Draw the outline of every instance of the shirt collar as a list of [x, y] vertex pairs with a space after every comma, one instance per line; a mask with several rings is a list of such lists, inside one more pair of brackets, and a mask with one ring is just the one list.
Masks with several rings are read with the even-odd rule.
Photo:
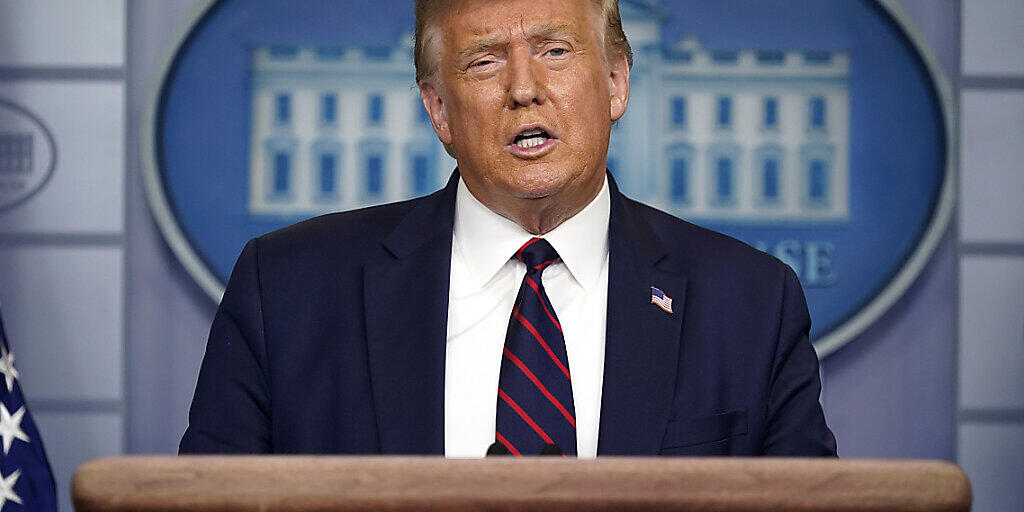
[[[493, 212], [473, 196], [460, 178], [456, 199], [454, 230], [455, 242], [470, 271], [473, 282], [481, 289], [503, 267], [523, 244], [534, 236], [514, 222]], [[608, 230], [610, 214], [610, 194], [607, 178], [605, 178], [601, 191], [583, 210], [543, 236], [555, 249], [573, 277], [584, 289], [590, 291], [596, 286], [608, 253]]]

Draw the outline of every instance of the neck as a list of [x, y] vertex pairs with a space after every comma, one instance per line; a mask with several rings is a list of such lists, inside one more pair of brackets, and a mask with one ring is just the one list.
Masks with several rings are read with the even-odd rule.
[[[504, 211], [492, 210], [516, 223], [529, 233], [539, 236], [543, 235], [551, 231], [581, 211], [594, 198], [592, 197], [584, 205], [575, 205], [571, 208], [567, 208], [563, 205], [556, 202], [549, 204], [526, 204], [522, 209]], [[545, 200], [525, 200], [532, 202], [541, 202]]]
[[566, 196], [571, 195], [566, 191], [550, 196], [539, 198], [507, 198], [503, 201], [497, 201], [492, 197], [484, 197], [476, 191], [470, 182], [466, 182], [467, 189], [485, 206], [492, 211], [514, 222], [531, 234], [541, 236], [553, 230], [580, 212], [595, 199], [603, 187], [605, 178], [602, 173], [599, 179], [582, 194], [577, 193], [575, 198], [570, 199]]

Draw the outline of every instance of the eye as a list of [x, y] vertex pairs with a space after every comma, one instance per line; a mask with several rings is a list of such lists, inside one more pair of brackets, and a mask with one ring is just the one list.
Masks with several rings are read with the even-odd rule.
[[552, 49], [548, 51], [548, 54], [554, 57], [559, 57], [569, 53], [569, 50], [568, 50], [564, 48], [552, 48]]
[[491, 58], [483, 58], [472, 62], [469, 66], [469, 68], [479, 68], [487, 66], [491, 64], [495, 63], [495, 60]]

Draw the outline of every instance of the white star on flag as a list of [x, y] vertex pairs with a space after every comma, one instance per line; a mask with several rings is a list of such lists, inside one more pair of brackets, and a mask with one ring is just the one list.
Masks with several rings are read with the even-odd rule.
[[15, 438], [23, 441], [29, 443], [30, 439], [26, 433], [21, 429], [21, 422], [26, 410], [24, 406], [20, 408], [12, 415], [3, 403], [0, 403], [0, 437], [2, 437], [3, 451], [5, 457], [9, 452], [10, 448]]
[[[0, 381], [0, 446], [2, 450], [0, 457], [0, 512], [16, 509], [37, 512], [57, 512], [57, 501], [55, 484], [36, 425], [25, 402], [21, 387], [14, 384], [21, 378], [14, 366], [14, 356], [11, 350], [2, 321], [0, 321], [0, 373], [4, 374]], [[19, 444], [16, 440], [20, 440], [24, 445]], [[21, 490], [15, 490], [19, 484]]]
[[8, 350], [4, 345], [0, 344], [0, 371], [4, 376], [8, 392], [13, 392], [13, 384], [15, 380], [19, 378], [19, 373], [14, 366], [14, 359], [13, 352]]
[[0, 501], [0, 512], [8, 500], [18, 504], [22, 504], [22, 500], [14, 491], [14, 487], [18, 480], [21, 474], [21, 470], [16, 470], [5, 478], [0, 472]]

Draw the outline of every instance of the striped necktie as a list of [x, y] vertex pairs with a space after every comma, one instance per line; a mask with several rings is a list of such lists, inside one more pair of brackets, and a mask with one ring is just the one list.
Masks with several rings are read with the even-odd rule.
[[549, 444], [555, 444], [567, 455], [576, 456], [575, 412], [568, 362], [562, 329], [542, 284], [542, 273], [547, 266], [559, 259], [558, 254], [548, 242], [540, 238], [532, 238], [517, 251], [515, 258], [524, 263], [527, 270], [515, 301], [506, 336], [501, 365], [498, 392], [495, 439], [503, 445], [515, 456], [536, 455]]

